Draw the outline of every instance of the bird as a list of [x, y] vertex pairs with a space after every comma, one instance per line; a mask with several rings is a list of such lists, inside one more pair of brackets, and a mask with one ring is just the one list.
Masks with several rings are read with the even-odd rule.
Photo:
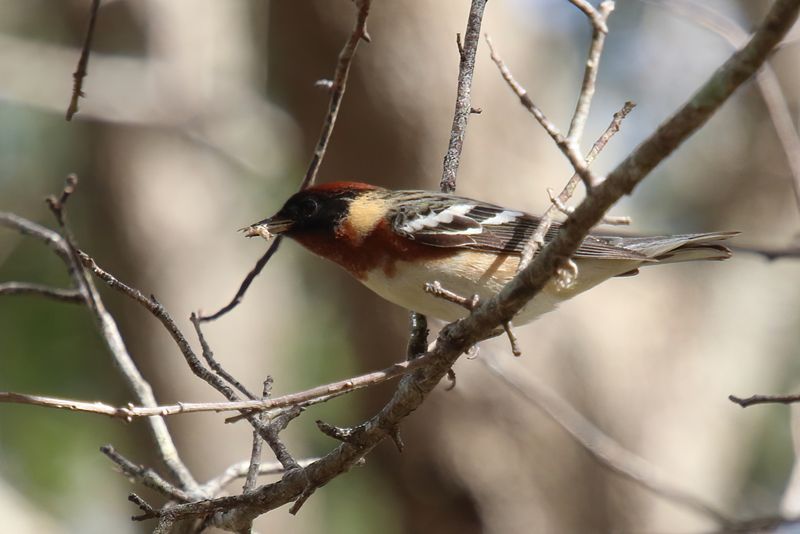
[[[487, 299], [499, 292], [516, 274], [524, 247], [535, 231], [541, 219], [525, 212], [455, 195], [423, 190], [392, 190], [360, 182], [333, 182], [310, 187], [293, 194], [276, 214], [242, 229], [248, 237], [260, 236], [268, 240], [283, 234], [317, 255], [341, 266], [365, 286], [386, 300], [412, 311], [448, 322], [465, 317], [469, 312], [464, 306], [431, 293], [425, 286], [438, 282], [438, 286], [466, 298]], [[640, 267], [690, 261], [728, 259], [732, 252], [720, 242], [739, 234], [729, 231], [646, 237], [636, 237], [590, 233], [583, 241], [572, 259], [578, 270], [571, 285], [552, 281], [511, 320], [515, 326], [525, 324], [554, 309], [561, 303], [613, 277], [637, 274]], [[560, 226], [556, 221], [545, 235], [545, 244], [554, 238]]]

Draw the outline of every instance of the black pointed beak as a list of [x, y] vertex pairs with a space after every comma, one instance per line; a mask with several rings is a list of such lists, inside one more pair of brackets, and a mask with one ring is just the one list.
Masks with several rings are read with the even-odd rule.
[[284, 233], [292, 228], [294, 221], [285, 217], [276, 215], [241, 229], [245, 234], [246, 237], [253, 237], [260, 236], [267, 240], [273, 237]]

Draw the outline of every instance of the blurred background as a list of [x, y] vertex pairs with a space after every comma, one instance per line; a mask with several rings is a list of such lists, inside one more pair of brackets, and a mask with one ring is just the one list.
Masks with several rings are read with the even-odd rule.
[[[611, 281], [517, 332], [525, 356], [513, 359], [504, 339], [483, 344], [478, 357], [457, 362], [458, 386], [448, 393], [441, 386], [401, 428], [407, 447], [402, 455], [385, 442], [359, 467], [316, 492], [295, 518], [282, 507], [257, 521], [261, 531], [350, 533], [688, 532], [713, 530], [710, 518], [655, 495], [604, 468], [548, 417], [487, 370], [488, 360], [514, 376], [536, 378], [679, 488], [736, 517], [778, 514], [794, 461], [789, 409], [778, 405], [740, 410], [726, 396], [797, 391], [800, 380], [800, 262], [790, 259], [771, 262], [743, 251], [725, 263], [674, 265]], [[71, 124], [64, 121], [90, 1], [7, 0], [0, 4], [0, 208], [54, 226], [42, 198], [60, 189], [68, 172], [81, 177], [68, 211], [79, 243], [113, 274], [159, 299], [188, 333], [190, 311], [213, 311], [229, 300], [266, 245], [261, 240], [244, 240], [235, 230], [273, 213], [298, 186], [317, 138], [329, 96], [313, 83], [330, 75], [354, 21], [355, 7], [348, 1], [107, 0], [102, 3], [80, 111]], [[361, 180], [389, 187], [437, 189], [451, 125], [458, 64], [454, 35], [464, 30], [470, 2], [375, 2], [368, 22], [372, 43], [361, 43], [320, 180]], [[220, 362], [254, 389], [271, 373], [278, 395], [383, 367], [404, 357], [408, 314], [370, 293], [341, 271], [288, 242], [258, 278], [240, 307], [205, 330]], [[800, 226], [789, 167], [760, 93], [750, 82], [702, 129], [612, 212], [633, 217], [632, 231], [648, 234], [740, 229], [742, 246], [781, 247], [792, 241]], [[158, 503], [158, 497], [124, 479], [97, 449], [107, 442], [135, 461], [160, 468], [144, 425], [28, 406], [0, 406], [0, 514], [9, 533], [144, 532], [154, 527], [128, 521], [138, 511], [125, 498], [133, 490]], [[733, 50], [727, 40], [705, 26], [698, 7], [675, 11], [676, 2], [620, 0], [613, 16], [583, 147], [588, 148], [627, 99], [639, 104], [594, 166], [604, 174], [682, 103]], [[85, 308], [30, 297], [0, 297], [0, 389], [122, 404], [131, 400]], [[536, 213], [547, 207], [546, 187], [559, 189], [571, 173], [566, 160], [501, 79], [481, 41], [473, 89], [473, 105], [484, 111], [471, 116], [458, 181], [458, 193]], [[555, 123], [566, 130], [577, 96], [591, 30], [583, 15], [565, 0], [490, 1], [482, 25], [519, 81]], [[101, 286], [131, 352], [162, 402], [220, 400], [206, 384], [193, 377], [164, 329], [138, 306]], [[201, 482], [249, 455], [251, 434], [246, 424], [223, 425], [223, 414], [175, 416], [168, 421], [183, 457]], [[324, 454], [336, 444], [316, 430], [314, 419], [349, 426], [373, 414], [391, 395], [391, 384], [310, 408], [283, 436], [297, 458]], [[3, 229], [0, 233], [0, 281], [21, 280], [65, 286], [69, 280], [62, 263], [40, 243]], [[800, 111], [799, 32], [772, 59], [795, 129]], [[748, 32], [762, 19], [770, 1], [703, 1]]]

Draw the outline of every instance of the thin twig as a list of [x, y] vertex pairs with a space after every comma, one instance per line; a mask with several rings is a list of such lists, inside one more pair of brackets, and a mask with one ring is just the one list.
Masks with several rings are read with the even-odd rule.
[[[369, 42], [370, 38], [366, 26], [371, 0], [354, 0], [358, 8], [358, 13], [354, 29], [340, 52], [333, 79], [330, 83], [331, 95], [327, 113], [324, 119], [320, 135], [311, 160], [299, 188], [300, 191], [313, 185], [327, 149], [346, 88], [349, 72], [358, 44], [362, 39]], [[283, 236], [277, 236], [264, 254], [244, 279], [232, 300], [218, 311], [208, 316], [200, 316], [199, 321], [203, 322], [215, 320], [226, 314], [239, 305], [253, 281], [257, 277], [279, 248]]]
[[510, 343], [513, 355], [517, 357], [521, 356], [522, 354], [518, 344], [518, 340], [512, 329], [510, 321], [505, 321], [502, 325], [505, 332]]
[[251, 284], [278, 250], [283, 239], [282, 234], [275, 237], [265, 253], [261, 256], [254, 267], [246, 276], [236, 293], [233, 299], [226, 305], [216, 312], [208, 316], [199, 315], [199, 321], [204, 322], [215, 320], [231, 311], [242, 301]]
[[674, 486], [655, 466], [626, 449], [596, 426], [543, 383], [532, 376], [523, 376], [519, 373], [510, 373], [500, 366], [494, 358], [482, 358], [483, 362], [489, 370], [514, 392], [543, 411], [548, 417], [563, 429], [597, 461], [604, 467], [638, 484], [656, 495], [708, 517], [722, 525], [730, 525], [734, 521], [708, 503]]
[[300, 406], [292, 406], [275, 417], [259, 429], [261, 435], [264, 440], [272, 450], [278, 460], [286, 471], [299, 468], [298, 464], [280, 438], [279, 433], [285, 429], [291, 421], [300, 415], [304, 409]]
[[12, 213], [0, 211], [0, 225], [9, 229], [14, 230], [25, 236], [30, 236], [40, 240], [48, 246], [69, 266], [70, 258], [70, 253], [65, 241], [58, 233], [52, 230], [27, 219]]
[[297, 514], [301, 508], [313, 494], [319, 486], [309, 485], [301, 494], [295, 501], [289, 509], [289, 513], [293, 515]]
[[580, 152], [580, 143], [582, 139], [584, 129], [589, 113], [593, 96], [595, 92], [596, 80], [607, 31], [604, 27], [607, 23], [608, 18], [615, 6], [614, 2], [610, 0], [604, 0], [600, 5], [599, 10], [592, 10], [602, 21], [602, 27], [595, 23], [595, 18], [588, 16], [593, 26], [593, 35], [586, 62], [582, 85], [570, 125], [567, 138], [578, 147], [576, 151]]
[[[561, 213], [565, 215], [569, 215], [574, 211], [574, 207], [566, 205], [561, 199], [551, 188], [547, 189], [548, 196], [551, 202], [557, 209]], [[632, 219], [628, 216], [606, 216], [601, 219], [600, 224], [607, 225], [631, 225]]]
[[[243, 492], [247, 492], [252, 491], [255, 487], [260, 467], [262, 446], [263, 441], [259, 432], [254, 429], [252, 437], [251, 458], [243, 488]], [[263, 386], [262, 399], [270, 398], [273, 381], [272, 377], [268, 376], [264, 381]], [[259, 420], [263, 425], [265, 422], [265, 417], [266, 413], [262, 412], [259, 416]]]
[[[458, 305], [471, 312], [475, 310], [480, 304], [480, 299], [477, 294], [469, 298], [457, 294], [443, 287], [439, 281], [435, 281], [430, 283], [426, 283], [423, 288], [425, 292], [429, 293], [435, 297], [443, 299]], [[510, 320], [506, 320], [502, 322], [502, 327], [509, 341], [514, 356], [521, 356], [522, 354], [518, 344], [518, 340], [513, 331]], [[455, 376], [448, 374], [452, 381], [452, 386], [455, 387]]]
[[25, 404], [102, 415], [125, 420], [142, 417], [164, 416], [203, 412], [248, 411], [272, 410], [296, 406], [308, 406], [316, 399], [328, 399], [388, 381], [425, 366], [430, 362], [430, 356], [424, 355], [413, 360], [396, 363], [382, 370], [373, 372], [315, 387], [303, 391], [266, 399], [260, 399], [230, 402], [184, 403], [149, 407], [128, 405], [116, 407], [108, 404], [0, 391], [0, 403], [8, 403]]
[[733, 395], [729, 395], [728, 399], [732, 402], [737, 404], [743, 408], [755, 405], [764, 404], [792, 404], [800, 401], [800, 394], [780, 395], [764, 395], [759, 394], [744, 398]]
[[[153, 508], [148, 502], [135, 493], [131, 493], [128, 497], [128, 500], [133, 503], [143, 512], [145, 516], [158, 517], [161, 515], [158, 511]], [[142, 517], [142, 516], [132, 518], [134, 521]]]
[[584, 13], [590, 20], [596, 30], [605, 33], [608, 31], [605, 20], [597, 10], [586, 0], [568, 0], [571, 3]]
[[[440, 182], [440, 191], [449, 194], [455, 192], [458, 172], [468, 120], [470, 114], [480, 114], [482, 110], [471, 106], [471, 88], [480, 36], [480, 31], [486, 0], [472, 0], [463, 44], [459, 33], [455, 36], [459, 54], [459, 69], [455, 107], [448, 148], [443, 160], [443, 170]], [[427, 345], [427, 319], [422, 315], [412, 311], [410, 337], [407, 349], [409, 359], [425, 352]], [[390, 434], [398, 449], [402, 452], [403, 446], [399, 431], [396, 427]], [[456, 387], [456, 375], [451, 367], [446, 375], [450, 382], [447, 391]]]
[[249, 399], [256, 399], [257, 397], [250, 392], [244, 385], [224, 369], [221, 365], [215, 358], [213, 352], [210, 347], [203, 334], [198, 317], [195, 313], [191, 313], [190, 320], [194, 327], [201, 346], [203, 356], [210, 368]]
[[451, 291], [443, 287], [439, 281], [433, 281], [435, 282], [425, 283], [423, 287], [424, 291], [438, 298], [448, 301], [464, 308], [469, 311], [473, 311], [480, 303], [480, 297], [476, 294], [468, 298]]
[[0, 295], [31, 295], [44, 297], [59, 301], [73, 303], [83, 303], [84, 299], [83, 295], [79, 290], [73, 289], [69, 289], [55, 288], [38, 284], [19, 282], [8, 282], [4, 283], [0, 283]]
[[485, 38], [491, 53], [491, 58], [498, 68], [503, 78], [518, 97], [521, 103], [535, 118], [550, 136], [561, 151], [571, 163], [575, 171], [584, 183], [588, 192], [601, 181], [589, 168], [580, 154], [578, 145], [572, 140], [564, 137], [559, 130], [543, 113], [534, 103], [524, 88], [515, 79], [507, 66], [497, 53], [490, 38], [487, 34]]
[[443, 193], [453, 193], [456, 188], [456, 179], [466, 131], [468, 119], [472, 109], [471, 102], [471, 88], [474, 71], [477, 47], [480, 39], [480, 31], [483, 14], [487, 0], [472, 0], [462, 47], [458, 38], [460, 60], [457, 91], [454, 116], [448, 148], [443, 161], [443, 171], [440, 188]]
[[[521, 271], [528, 266], [536, 253], [544, 244], [544, 238], [551, 226], [555, 216], [559, 209], [556, 204], [549, 206], [531, 237], [526, 243], [521, 256], [518, 271]], [[613, 135], [619, 131], [622, 122], [635, 106], [633, 102], [627, 101], [619, 112], [615, 113], [610, 124], [594, 144], [585, 158], [586, 166], [590, 165], [606, 145]], [[561, 205], [565, 205], [572, 196], [580, 180], [580, 176], [576, 172], [569, 180], [561, 192], [556, 198]]]
[[100, 0], [92, 0], [89, 16], [89, 22], [76, 71], [73, 74], [73, 88], [70, 102], [66, 114], [66, 120], [70, 121], [75, 113], [79, 111], [79, 98], [85, 97], [82, 88], [84, 79], [88, 73], [88, 64], [97, 15], [100, 5]]
[[104, 454], [116, 464], [117, 464], [125, 475], [142, 484], [170, 498], [182, 502], [189, 502], [193, 500], [193, 497], [165, 480], [157, 473], [151, 469], [137, 464], [129, 460], [119, 453], [110, 445], [105, 445], [99, 449]]

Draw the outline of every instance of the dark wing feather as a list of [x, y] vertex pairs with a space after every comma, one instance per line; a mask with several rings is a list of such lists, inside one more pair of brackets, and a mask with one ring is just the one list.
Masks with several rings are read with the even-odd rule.
[[[538, 226], [540, 219], [531, 215], [470, 199], [418, 191], [406, 191], [405, 198], [399, 199], [394, 211], [390, 215], [394, 231], [405, 237], [430, 246], [450, 248], [464, 248], [481, 251], [519, 255]], [[648, 260], [644, 254], [615, 245], [612, 241], [598, 236], [587, 236], [576, 253], [575, 257], [609, 259]], [[560, 227], [560, 223], [553, 223], [545, 236], [545, 243], [553, 240]]]

